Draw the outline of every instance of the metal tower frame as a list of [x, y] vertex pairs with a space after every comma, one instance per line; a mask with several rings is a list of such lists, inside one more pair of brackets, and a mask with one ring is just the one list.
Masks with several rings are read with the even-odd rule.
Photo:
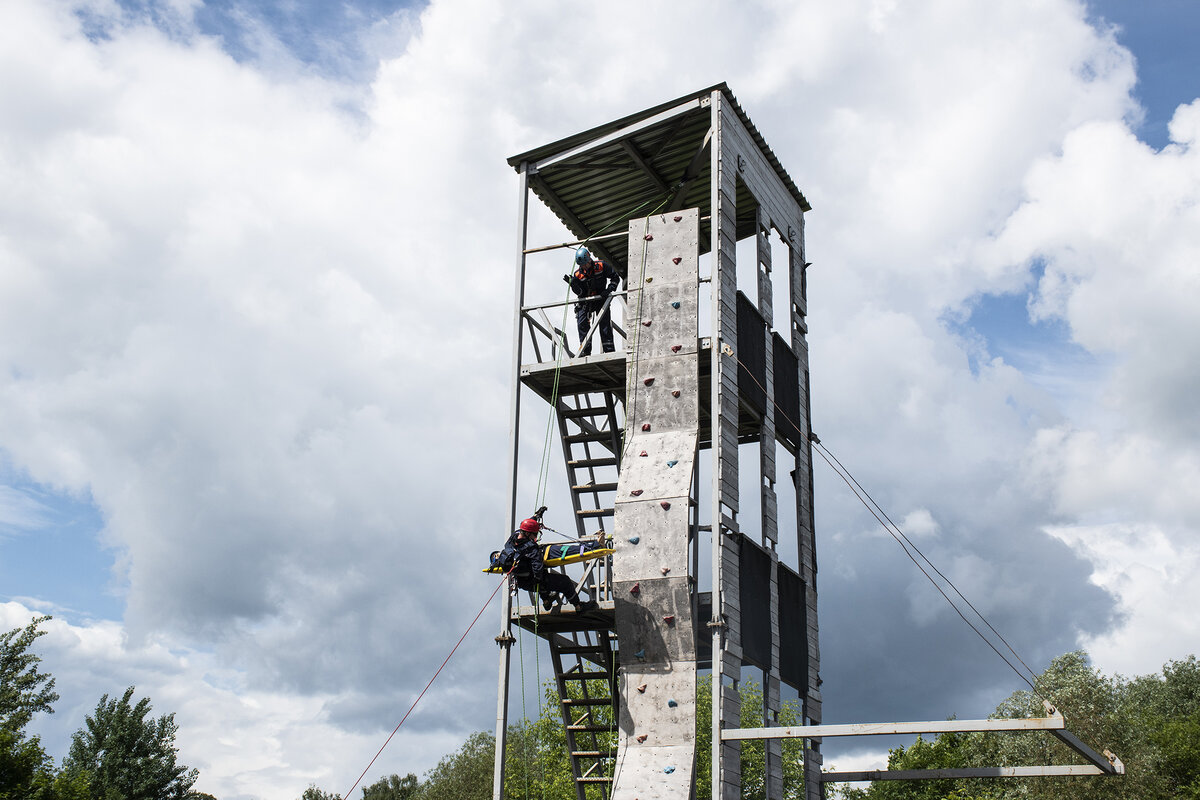
[[[532, 631], [549, 641], [578, 800], [687, 799], [695, 794], [695, 671], [712, 669], [712, 800], [741, 798], [741, 742], [764, 740], [766, 797], [783, 796], [782, 738], [802, 738], [806, 800], [819, 800], [826, 781], [1123, 773], [1119, 758], [1096, 752], [1068, 732], [1057, 711], [1039, 719], [822, 726], [808, 360], [804, 215], [811, 207], [725, 84], [719, 84], [508, 159], [519, 179], [510, 430], [509, 529], [516, 527], [523, 389], [550, 403], [558, 424], [578, 537], [600, 531], [614, 541], [615, 556], [589, 562], [578, 584], [588, 587], [599, 608], [542, 611], [536, 600], [523, 606], [515, 590], [502, 593], [493, 798], [502, 800], [513, 625]], [[948, 730], [1048, 730], [1089, 761], [1087, 765], [822, 774], [821, 740], [826, 737]], [[620, 312], [613, 326], [623, 346], [615, 352], [579, 356], [551, 314], [566, 313], [576, 302], [526, 303], [529, 258], [556, 250], [561, 257], [582, 242], [621, 273], [625, 288], [605, 302]], [[781, 450], [791, 459], [796, 543], [795, 564], [780, 557], [777, 457]], [[530, 192], [554, 212], [576, 241], [529, 247]], [[763, 670], [761, 727], [742, 728], [739, 683], [746, 665]], [[779, 727], [782, 685], [795, 688], [802, 703], [803, 725]], [[756, 474], [758, 520], [740, 514], [739, 481]], [[738, 291], [738, 243], [753, 240], [742, 275], [754, 268], [755, 298]], [[775, 319], [776, 293], [787, 300], [784, 319]], [[741, 447], [757, 450], [757, 463], [741, 463]], [[700, 540], [710, 537], [709, 562], [702, 565]], [[705, 566], [711, 576], [711, 592], [699, 591]], [[700, 335], [707, 311], [708, 336]]]

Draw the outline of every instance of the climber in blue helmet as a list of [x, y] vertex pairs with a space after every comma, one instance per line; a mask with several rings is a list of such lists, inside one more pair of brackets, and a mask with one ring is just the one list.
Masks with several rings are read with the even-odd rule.
[[594, 258], [586, 246], [580, 246], [575, 253], [575, 272], [564, 276], [572, 291], [579, 299], [576, 304], [576, 322], [581, 345], [580, 355], [585, 357], [591, 355], [591, 342], [588, 336], [594, 314], [600, 315], [597, 327], [604, 353], [615, 351], [610, 311], [605, 305], [605, 300], [620, 285], [620, 276], [610, 264]]

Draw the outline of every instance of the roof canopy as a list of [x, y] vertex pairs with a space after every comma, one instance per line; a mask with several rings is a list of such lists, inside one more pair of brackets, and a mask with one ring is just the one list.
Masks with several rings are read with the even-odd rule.
[[[754, 141], [802, 210], [810, 210], [809, 204], [724, 83], [722, 83], [509, 158], [508, 163], [517, 169], [527, 163], [530, 187], [578, 239], [626, 230], [627, 220], [662, 210], [699, 207], [703, 216], [709, 214], [711, 173], [710, 140], [712, 135], [710, 107], [712, 92], [721, 92], [751, 134]], [[755, 234], [754, 199], [738, 191], [738, 239]], [[623, 237], [616, 237], [595, 248], [624, 272], [627, 244]], [[706, 235], [701, 249], [708, 250]]]

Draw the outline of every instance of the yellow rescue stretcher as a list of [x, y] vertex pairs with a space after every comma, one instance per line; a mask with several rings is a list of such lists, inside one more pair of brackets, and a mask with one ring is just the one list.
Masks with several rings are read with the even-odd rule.
[[[552, 544], [543, 548], [543, 562], [548, 567], [563, 566], [608, 556], [615, 552], [614, 548], [594, 546], [590, 543], [586, 544], [573, 543], [575, 544]], [[486, 573], [503, 574], [507, 571], [499, 566], [491, 566], [482, 570]], [[494, 562], [499, 555], [500, 551], [494, 551], [490, 559]]]

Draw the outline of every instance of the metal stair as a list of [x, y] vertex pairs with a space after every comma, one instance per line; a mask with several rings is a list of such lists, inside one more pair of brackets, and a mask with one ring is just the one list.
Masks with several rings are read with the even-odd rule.
[[594, 392], [577, 394], [559, 399], [556, 409], [560, 438], [563, 448], [578, 538], [594, 535], [597, 529], [605, 530], [606, 521], [614, 516], [613, 506], [620, 466], [622, 428], [618, 416], [617, 400], [613, 392]]
[[617, 699], [615, 635], [610, 630], [581, 630], [549, 637], [551, 655], [560, 701], [560, 707], [578, 800], [609, 800], [617, 742], [616, 726], [618, 717]]

